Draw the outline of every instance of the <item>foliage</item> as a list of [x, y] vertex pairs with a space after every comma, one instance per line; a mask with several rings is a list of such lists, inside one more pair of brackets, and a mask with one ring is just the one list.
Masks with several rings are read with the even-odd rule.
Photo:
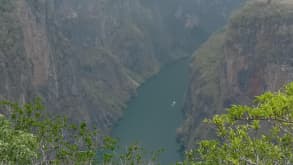
[[[7, 101], [2, 101], [1, 105], [10, 111], [6, 117], [0, 115], [0, 160], [5, 164], [102, 164], [106, 165], [113, 164], [130, 165], [151, 164], [155, 164], [161, 151], [157, 151], [150, 155], [147, 155], [143, 148], [135, 144], [127, 148], [125, 152], [120, 152], [117, 146], [117, 141], [109, 137], [105, 137], [101, 145], [98, 145], [97, 132], [89, 129], [85, 123], [79, 125], [71, 124], [63, 117], [50, 117], [44, 113], [40, 99], [36, 99], [33, 103], [28, 103], [21, 105]], [[192, 150], [187, 152], [185, 161], [177, 164], [189, 165], [239, 164], [256, 164], [260, 165], [279, 164], [292, 164], [293, 160], [293, 83], [289, 83], [282, 91], [274, 92], [267, 92], [260, 96], [257, 96], [252, 106], [235, 105], [228, 109], [227, 114], [215, 115], [212, 119], [204, 121], [215, 126], [218, 139], [201, 141], [197, 150]]]
[[[91, 164], [95, 157], [98, 143], [97, 135], [97, 131], [90, 130], [85, 123], [79, 125], [71, 124], [63, 117], [50, 117], [43, 112], [43, 107], [39, 98], [32, 103], [27, 103], [22, 106], [18, 104], [7, 101], [2, 101], [1, 104], [10, 110], [8, 117], [8, 119], [11, 123], [11, 131], [19, 134], [23, 132], [27, 132], [31, 133], [22, 135], [30, 138], [26, 138], [28, 144], [32, 143], [32, 146], [39, 145], [36, 159], [27, 160], [28, 157], [23, 158], [27, 161], [30, 161], [37, 164], [47, 164], [51, 163], [58, 164], [70, 164], [73, 162], [76, 164]], [[14, 153], [13, 155], [9, 155], [9, 160], [16, 156]], [[34, 154], [30, 152], [24, 152], [25, 155], [30, 155]], [[20, 164], [19, 160], [15, 160], [16, 164]], [[12, 153], [18, 152], [14, 149], [13, 149]], [[4, 142], [7, 143], [7, 142], [4, 138]]]
[[[120, 152], [117, 146], [117, 141], [109, 137], [105, 137], [101, 145], [98, 145], [97, 132], [89, 129], [85, 123], [79, 125], [71, 124], [63, 117], [50, 117], [44, 113], [40, 99], [36, 99], [34, 103], [28, 103], [21, 105], [7, 101], [0, 102], [2, 106], [9, 110], [8, 117], [0, 116], [0, 157], [1, 163], [8, 164], [101, 164], [106, 165], [113, 164], [130, 165], [155, 164], [161, 151], [154, 152], [150, 156], [145, 152], [143, 148], [135, 144], [128, 147], [125, 152]], [[205, 121], [215, 126], [218, 139], [201, 141], [197, 150], [193, 150], [186, 152], [186, 160], [177, 164], [189, 165], [239, 164], [256, 164], [260, 165], [273, 164], [292, 164], [293, 160], [293, 83], [290, 83], [281, 91], [275, 93], [267, 92], [256, 98], [252, 106], [233, 105], [226, 114], [216, 115], [211, 119]]]
[[193, 65], [200, 73], [200, 79], [201, 79], [205, 80], [203, 84], [201, 85], [202, 87], [202, 92], [205, 92], [205, 95], [210, 95], [214, 97], [218, 97], [219, 95], [219, 90], [218, 92], [219, 86], [218, 88], [219, 84], [218, 82], [220, 78], [220, 74], [215, 74], [220, 70], [223, 65], [223, 58], [224, 52], [223, 47], [225, 40], [225, 32], [220, 31], [220, 32], [214, 34], [206, 43], [202, 45], [194, 55]]
[[79, 125], [71, 124], [63, 117], [58, 116], [54, 117], [49, 115], [44, 112], [44, 108], [40, 99], [36, 99], [33, 103], [27, 103], [21, 106], [20, 104], [7, 101], [0, 102], [3, 109], [8, 109], [10, 113], [5, 117], [0, 115], [0, 163], [9, 164], [100, 164], [107, 165], [111, 164], [134, 165], [148, 164], [151, 162], [156, 162], [161, 151], [161, 150], [148, 154], [143, 148], [136, 144], [131, 145], [124, 150], [120, 150], [117, 144], [117, 140], [110, 137], [104, 137], [102, 143], [97, 143], [102, 139], [96, 130], [90, 130], [84, 122]]
[[187, 153], [187, 161], [183, 164], [203, 164], [207, 165], [224, 164], [255, 164], [259, 165], [280, 164], [293, 164], [293, 83], [291, 83], [286, 86], [284, 90], [275, 93], [267, 92], [260, 96], [256, 97], [253, 105], [249, 106], [235, 105], [230, 108], [226, 114], [216, 115], [210, 120], [206, 120], [206, 122], [213, 124], [217, 131], [218, 140], [205, 140], [200, 142], [198, 150], [192, 150]]
[[38, 147], [37, 139], [33, 134], [14, 129], [11, 123], [2, 116], [0, 116], [0, 159], [1, 164], [8, 164], [13, 163], [13, 164], [17, 163], [22, 164], [29, 164], [31, 163], [33, 159], [37, 158], [37, 150], [39, 146]]
[[105, 137], [104, 139], [103, 146], [98, 151], [98, 160], [101, 160], [97, 162], [98, 164], [109, 165], [115, 164], [124, 165], [141, 165], [158, 164], [158, 160], [160, 155], [163, 151], [164, 150], [158, 150], [153, 152], [149, 152], [145, 151], [145, 149], [137, 144], [133, 144], [129, 146], [124, 149], [120, 148], [121, 147], [117, 145], [117, 140], [114, 139], [110, 137]]

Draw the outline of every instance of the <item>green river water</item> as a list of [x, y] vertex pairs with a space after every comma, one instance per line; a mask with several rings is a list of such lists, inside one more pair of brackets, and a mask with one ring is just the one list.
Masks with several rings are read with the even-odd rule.
[[130, 101], [122, 119], [118, 122], [117, 126], [113, 129], [112, 135], [119, 139], [119, 144], [122, 148], [133, 143], [137, 143], [144, 147], [148, 151], [152, 151], [160, 149], [164, 149], [164, 152], [160, 156], [160, 162], [164, 165], [171, 164], [181, 159], [181, 155], [178, 151], [180, 146], [176, 142], [176, 130], [180, 125], [183, 119], [182, 107], [183, 108], [185, 94], [187, 87], [188, 68], [189, 60], [181, 60], [163, 68], [160, 73], [150, 79], [138, 89], [137, 96]]

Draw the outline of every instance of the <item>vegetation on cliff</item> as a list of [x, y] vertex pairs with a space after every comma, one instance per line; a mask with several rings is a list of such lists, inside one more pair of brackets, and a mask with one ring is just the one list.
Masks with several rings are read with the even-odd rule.
[[288, 1], [272, 1], [271, 5], [261, 1], [251, 1], [245, 5], [232, 16], [227, 26], [222, 30], [212, 36], [194, 55], [194, 60], [191, 66], [191, 75], [186, 107], [186, 119], [182, 127], [178, 130], [179, 138], [187, 149], [195, 145], [194, 141], [208, 137], [215, 136], [213, 131], [206, 131], [210, 128], [204, 123], [199, 123], [205, 118], [221, 113], [232, 104], [250, 104], [254, 97], [266, 91], [276, 91], [286, 83], [290, 82], [293, 78], [292, 71], [292, 45], [293, 41], [292, 24], [293, 17], [292, 10], [292, 2]]
[[191, 64], [190, 80], [189, 81], [193, 83], [190, 85], [188, 90], [187, 105], [185, 108], [186, 118], [182, 125], [177, 131], [179, 141], [184, 144], [187, 149], [195, 145], [195, 139], [199, 140], [207, 137], [211, 135], [211, 132], [207, 131], [210, 128], [204, 123], [201, 121], [206, 117], [210, 117], [217, 112], [216, 107], [222, 107], [222, 99], [224, 94], [221, 88], [221, 79], [223, 75], [219, 71], [223, 69], [224, 59], [224, 52], [223, 48], [225, 39], [225, 32], [221, 31], [216, 33], [211, 36], [209, 40], [200, 47], [196, 53], [193, 60]]

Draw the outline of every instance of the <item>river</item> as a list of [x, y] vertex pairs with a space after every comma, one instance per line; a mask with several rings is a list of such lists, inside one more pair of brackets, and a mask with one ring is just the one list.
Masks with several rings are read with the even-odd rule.
[[117, 126], [113, 129], [112, 135], [119, 139], [119, 144], [122, 148], [131, 144], [137, 143], [144, 147], [148, 151], [154, 151], [160, 149], [164, 149], [164, 152], [160, 156], [160, 163], [164, 165], [174, 163], [179, 160], [181, 160], [181, 155], [178, 151], [180, 146], [176, 141], [176, 130], [180, 125], [183, 120], [183, 115], [182, 110], [184, 102], [185, 93], [187, 89], [188, 69], [189, 60], [181, 60], [177, 62], [170, 64], [165, 67], [156, 75], [145, 82], [138, 90], [137, 96], [130, 101], [122, 119], [118, 122]]

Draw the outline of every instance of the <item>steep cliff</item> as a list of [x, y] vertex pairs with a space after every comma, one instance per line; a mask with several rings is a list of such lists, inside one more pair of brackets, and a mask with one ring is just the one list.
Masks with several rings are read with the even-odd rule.
[[[158, 38], [159, 44], [170, 44], [167, 54], [175, 56], [181, 55], [185, 55], [190, 56], [193, 52], [200, 45], [204, 42], [211, 33], [217, 30], [224, 25], [230, 16], [231, 12], [240, 6], [245, 0], [183, 0], [168, 0], [168, 2], [161, 0], [142, 0], [143, 4], [150, 9], [156, 15], [155, 19], [157, 23], [161, 25], [157, 27], [158, 33], [164, 33], [163, 38], [159, 39]], [[159, 36], [153, 35], [152, 38], [156, 38]]]
[[[187, 57], [206, 38], [209, 33], [221, 25], [227, 17], [229, 12], [236, 6], [240, 4], [241, 0], [216, 0], [207, 2], [202, 0], [189, 0], [185, 2], [178, 0], [173, 0], [168, 3], [162, 1], [128, 0], [82, 0], [0, 0], [0, 20], [1, 24], [0, 35], [0, 99], [6, 99], [24, 102], [32, 99], [37, 96], [42, 97], [49, 112], [59, 114], [64, 114], [70, 119], [76, 121], [85, 120], [103, 130], [108, 130], [122, 114], [122, 110], [131, 96], [135, 95], [135, 90], [144, 80], [158, 72], [161, 66], [167, 63], [183, 57]], [[207, 15], [212, 18], [219, 18], [220, 22], [210, 24], [206, 19]], [[216, 10], [210, 14], [204, 11], [211, 7]], [[189, 5], [195, 6], [196, 12], [190, 9]]]
[[10, 99], [17, 98], [21, 101], [30, 96], [33, 89], [31, 84], [32, 78], [31, 74], [32, 66], [30, 61], [23, 53], [25, 50], [23, 43], [24, 39], [22, 31], [21, 26], [14, 11], [14, 4], [7, 0], [0, 0], [0, 20], [1, 24], [0, 37], [0, 66], [1, 86], [0, 84], [1, 99], [6, 98]]
[[186, 119], [183, 126], [178, 130], [179, 140], [184, 143], [187, 149], [195, 145], [194, 141], [211, 136], [212, 132], [208, 126], [201, 123], [204, 118], [208, 118], [215, 114], [223, 113], [226, 108], [233, 104], [249, 104], [255, 96], [260, 94], [265, 91], [274, 91], [280, 88], [285, 83], [293, 80], [293, 57], [292, 53], [293, 49], [293, 5], [292, 1], [281, 1], [268, 4], [262, 1], [248, 3], [232, 17], [227, 27], [222, 31], [215, 34], [195, 53], [191, 69], [191, 74], [188, 98], [186, 104]]
[[108, 1], [96, 1], [88, 0], [83, 2], [70, 0], [57, 1], [27, 0], [21, 0], [13, 1], [1, 0], [1, 23], [4, 22], [0, 41], [8, 43], [1, 44], [2, 51], [1, 56], [2, 67], [1, 72], [1, 98], [22, 101], [27, 101], [39, 95], [43, 98], [48, 110], [52, 113], [64, 114], [70, 119], [77, 121], [85, 120], [104, 130], [111, 127], [114, 121], [121, 117], [121, 109], [125, 106], [125, 102], [133, 95], [139, 84], [159, 70], [160, 64], [153, 51], [153, 46], [147, 31], [143, 29], [142, 23], [152, 24], [147, 12], [138, 2], [130, 0], [116, 3]]

